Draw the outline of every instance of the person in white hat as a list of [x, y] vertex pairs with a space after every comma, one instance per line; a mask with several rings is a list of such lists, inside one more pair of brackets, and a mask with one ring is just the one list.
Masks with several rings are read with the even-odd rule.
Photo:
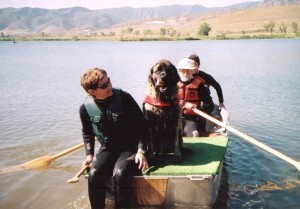
[[205, 132], [205, 119], [199, 117], [193, 110], [195, 108], [199, 109], [208, 114], [212, 112], [214, 108], [214, 104], [212, 99], [209, 94], [204, 85], [205, 81], [199, 77], [194, 77], [193, 74], [196, 68], [197, 68], [194, 63], [194, 60], [188, 58], [184, 58], [178, 63], [177, 67], [178, 73], [180, 77], [180, 81], [178, 83], [178, 87], [179, 91], [178, 93], [180, 101], [180, 105], [182, 109], [183, 135], [189, 137], [195, 137], [200, 135], [200, 133]]

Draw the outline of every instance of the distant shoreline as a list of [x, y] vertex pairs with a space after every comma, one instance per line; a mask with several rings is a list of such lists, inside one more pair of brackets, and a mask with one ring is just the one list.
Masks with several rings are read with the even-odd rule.
[[14, 42], [21, 41], [122, 41], [120, 42], [127, 41], [179, 41], [183, 41], [206, 40], [232, 40], [255, 39], [283, 39], [300, 38], [300, 36], [296, 35], [286, 34], [258, 34], [256, 35], [247, 35], [225, 36], [226, 35], [219, 36], [197, 37], [163, 37], [159, 36], [145, 37], [147, 36], [141, 37], [126, 37], [122, 36], [116, 37], [96, 37], [76, 36], [72, 37], [60, 36], [50, 36], [46, 37], [34, 36], [26, 37], [28, 36], [20, 37], [13, 37], [0, 38], [0, 41], [10, 41]]

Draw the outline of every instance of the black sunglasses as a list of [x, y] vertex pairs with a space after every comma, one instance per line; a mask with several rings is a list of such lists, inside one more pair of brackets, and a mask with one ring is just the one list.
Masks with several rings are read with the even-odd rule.
[[110, 78], [108, 76], [108, 81], [101, 85], [102, 86], [97, 86], [97, 88], [104, 89], [105, 89], [109, 86], [110, 82]]

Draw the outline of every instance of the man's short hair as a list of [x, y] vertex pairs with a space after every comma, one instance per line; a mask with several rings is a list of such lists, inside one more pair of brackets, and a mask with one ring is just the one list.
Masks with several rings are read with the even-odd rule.
[[85, 90], [87, 93], [89, 89], [96, 89], [98, 85], [98, 82], [103, 79], [103, 77], [107, 76], [107, 72], [103, 69], [95, 68], [94, 68], [87, 70], [81, 77], [80, 79], [81, 85]]

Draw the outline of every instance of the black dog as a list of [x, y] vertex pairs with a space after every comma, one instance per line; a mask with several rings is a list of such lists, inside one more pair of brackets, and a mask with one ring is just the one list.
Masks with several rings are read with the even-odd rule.
[[151, 69], [148, 79], [148, 83], [146, 97], [143, 104], [143, 109], [145, 116], [149, 123], [150, 130], [149, 157], [150, 160], [155, 160], [154, 157], [156, 153], [174, 153], [174, 159], [176, 163], [180, 162], [182, 159], [181, 149], [183, 142], [182, 138], [181, 119], [181, 113], [178, 101], [178, 89], [177, 84], [180, 79], [176, 68], [169, 60], [159, 60]]

